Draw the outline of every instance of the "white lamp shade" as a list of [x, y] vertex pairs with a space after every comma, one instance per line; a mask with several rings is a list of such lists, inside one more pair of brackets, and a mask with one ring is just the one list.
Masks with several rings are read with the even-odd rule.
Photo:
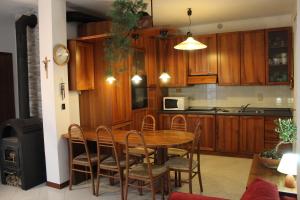
[[297, 154], [289, 153], [285, 154], [284, 154], [280, 161], [280, 163], [277, 169], [279, 172], [290, 175], [297, 175], [297, 165], [299, 157]]
[[189, 36], [186, 40], [182, 42], [175, 46], [174, 47], [175, 49], [180, 50], [197, 50], [206, 48], [208, 47], [204, 44], [194, 39], [193, 37]]
[[134, 84], [139, 84], [142, 80], [142, 78], [137, 74], [136, 74], [131, 78], [133, 79], [131, 79]]
[[161, 79], [161, 81], [165, 83], [168, 82], [171, 77], [168, 73], [164, 72], [160, 75], [159, 79]]
[[115, 81], [117, 80], [112, 76], [111, 75], [107, 77], [106, 80], [109, 84], [111, 84]]

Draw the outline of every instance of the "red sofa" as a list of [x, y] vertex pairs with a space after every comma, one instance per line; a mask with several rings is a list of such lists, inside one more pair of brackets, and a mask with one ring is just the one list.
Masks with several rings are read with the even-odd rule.
[[[255, 179], [249, 186], [241, 198], [241, 200], [296, 200], [296, 198], [284, 197], [281, 198], [277, 189], [277, 186], [261, 179]], [[174, 192], [170, 195], [169, 200], [225, 200], [221, 198], [220, 198], [204, 196], [202, 195], [198, 195], [186, 193], [176, 192]]]

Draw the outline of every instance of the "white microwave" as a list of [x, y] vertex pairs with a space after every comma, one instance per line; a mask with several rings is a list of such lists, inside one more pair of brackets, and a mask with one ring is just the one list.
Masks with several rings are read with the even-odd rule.
[[188, 109], [189, 105], [188, 104], [188, 98], [186, 97], [164, 97], [163, 100], [163, 109], [166, 110], [184, 110]]

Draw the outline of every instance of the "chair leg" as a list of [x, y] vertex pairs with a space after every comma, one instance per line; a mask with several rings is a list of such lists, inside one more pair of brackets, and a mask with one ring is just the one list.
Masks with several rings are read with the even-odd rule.
[[72, 167], [70, 167], [69, 174], [69, 190], [72, 190], [73, 176], [73, 172]]
[[197, 171], [200, 188], [200, 191], [203, 192], [203, 189], [202, 180], [200, 168], [200, 163], [198, 166], [198, 170]]
[[97, 170], [97, 178], [96, 182], [97, 180], [96, 187], [96, 196], [99, 196], [99, 189], [100, 181], [100, 177], [99, 173], [100, 175], [99, 167], [98, 165]]
[[178, 186], [181, 187], [182, 186], [181, 181], [181, 173], [182, 172], [178, 171]]
[[124, 188], [123, 179], [124, 173], [123, 175], [123, 171], [122, 168], [120, 173], [119, 171], [120, 176], [120, 180], [121, 194], [121, 199], [124, 200]]
[[175, 187], [179, 186], [177, 184], [178, 179], [177, 175], [177, 171], [174, 171], [175, 178], [174, 183], [175, 183]]
[[155, 191], [154, 184], [151, 180], [150, 184], [152, 196], [152, 200], [155, 200]]
[[190, 170], [189, 175], [189, 193], [192, 194], [192, 173]]
[[125, 185], [125, 191], [124, 200], [127, 200], [128, 196], [128, 174], [126, 174]]
[[90, 171], [91, 175], [92, 187], [93, 191], [92, 189], [93, 192], [93, 195], [95, 195], [95, 188], [94, 177], [93, 172], [91, 167], [91, 173]]
[[167, 181], [168, 191], [168, 195], [172, 194], [171, 193], [171, 189], [172, 190], [170, 182], [171, 182], [170, 173], [169, 171], [167, 174]]
[[143, 187], [143, 181], [138, 181], [139, 188], [138, 186], [139, 195], [143, 195], [143, 190], [142, 185]]
[[164, 193], [165, 189], [164, 184], [165, 186], [164, 182], [165, 184], [164, 178], [165, 180], [165, 176], [163, 176], [159, 179], [161, 179], [160, 182], [161, 186], [161, 190], [162, 200], [164, 200], [165, 192]]

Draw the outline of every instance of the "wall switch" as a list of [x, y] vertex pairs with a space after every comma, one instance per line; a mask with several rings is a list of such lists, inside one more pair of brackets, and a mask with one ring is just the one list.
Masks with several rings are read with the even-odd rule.
[[259, 101], [263, 101], [263, 94], [262, 93], [258, 93], [257, 96], [257, 100]]
[[65, 110], [65, 106], [64, 102], [61, 106], [61, 109], [64, 110]]

